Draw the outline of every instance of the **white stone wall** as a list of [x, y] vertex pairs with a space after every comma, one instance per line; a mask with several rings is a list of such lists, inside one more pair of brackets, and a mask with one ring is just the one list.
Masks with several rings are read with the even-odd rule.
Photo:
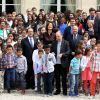
[[[37, 9], [37, 11], [39, 11], [40, 7], [40, 0], [21, 0], [21, 12], [24, 14], [26, 14], [26, 10], [29, 8], [30, 10], [32, 7], [36, 7]], [[39, 12], [37, 12], [37, 13], [38, 13]]]

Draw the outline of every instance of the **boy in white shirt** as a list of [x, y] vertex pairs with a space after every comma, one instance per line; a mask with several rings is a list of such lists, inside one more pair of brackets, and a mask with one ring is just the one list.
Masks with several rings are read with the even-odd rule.
[[[42, 42], [38, 42], [37, 44], [37, 48], [39, 49], [34, 50], [33, 55], [32, 53], [33, 66], [33, 70], [35, 71], [34, 68], [35, 65], [34, 64], [38, 61], [37, 56], [38, 56], [38, 52], [39, 50], [43, 50], [43, 43]], [[37, 91], [37, 74], [35, 74], [35, 91]], [[34, 72], [34, 73], [35, 73], [35, 72]]]
[[52, 95], [53, 86], [52, 82], [53, 84], [52, 80], [53, 82], [54, 74], [54, 66], [56, 63], [56, 59], [54, 55], [55, 54], [50, 53], [51, 49], [49, 45], [47, 45], [44, 47], [45, 53], [43, 56], [43, 74], [44, 88], [44, 93], [50, 96]]
[[42, 76], [41, 72], [42, 74], [42, 62], [43, 58], [42, 60], [43, 52], [45, 51], [41, 50], [38, 50], [38, 55], [36, 57], [36, 61], [34, 63], [34, 73], [36, 77], [37, 75], [36, 79], [37, 77], [36, 81], [37, 79], [37, 92], [40, 93], [41, 93], [41, 86]]

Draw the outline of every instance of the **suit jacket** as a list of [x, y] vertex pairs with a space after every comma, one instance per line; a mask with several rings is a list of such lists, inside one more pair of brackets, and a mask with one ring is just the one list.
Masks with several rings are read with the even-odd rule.
[[98, 18], [96, 17], [94, 21], [94, 33], [98, 40], [100, 40], [100, 18]]
[[26, 38], [22, 40], [21, 45], [23, 50], [23, 54], [27, 59], [28, 64], [31, 63], [32, 63], [32, 55], [33, 51], [37, 48], [36, 44], [37, 40], [35, 38], [34, 41], [34, 47], [32, 48], [29, 42], [28, 37], [26, 37]]
[[[72, 34], [71, 31], [71, 26], [68, 26], [65, 30], [63, 36], [64, 39], [67, 40], [67, 37]], [[82, 34], [81, 30], [78, 30], [78, 34], [82, 35], [80, 34]]]
[[77, 39], [73, 40], [73, 35], [69, 35], [67, 38], [67, 42], [68, 41], [70, 46], [71, 52], [74, 52], [77, 48], [77, 47], [79, 43], [81, 39], [82, 41], [82, 36], [78, 34], [77, 35]]
[[68, 26], [65, 30], [63, 36], [66, 41], [67, 39], [67, 37], [70, 33], [71, 35], [71, 26]]
[[[70, 55], [70, 50], [69, 43], [65, 40], [63, 40], [61, 44], [60, 54], [61, 52], [63, 55], [61, 59], [61, 63], [62, 67], [66, 68], [67, 67], [68, 69], [69, 64], [68, 59], [69, 53]], [[54, 41], [52, 45], [52, 47], [51, 51], [55, 53], [55, 57], [57, 58], [57, 43], [59, 42], [55, 41]]]

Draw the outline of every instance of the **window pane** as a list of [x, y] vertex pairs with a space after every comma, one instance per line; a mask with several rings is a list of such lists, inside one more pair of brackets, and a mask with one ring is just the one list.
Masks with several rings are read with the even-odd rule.
[[6, 12], [9, 13], [13, 13], [11, 12], [16, 11], [18, 13], [22, 12], [21, 11], [21, 6], [19, 5], [6, 5]]
[[57, 4], [57, 0], [41, 0], [41, 4]]
[[100, 9], [100, 0], [97, 0], [97, 9]]
[[2, 4], [2, 0], [0, 0], [0, 4]]
[[100, 0], [97, 0], [97, 4], [100, 4]]
[[67, 10], [72, 10], [70, 11], [75, 12], [76, 8], [76, 0], [61, 0], [61, 12], [63, 12]]
[[21, 4], [21, 0], [6, 0], [6, 4]]
[[57, 0], [41, 0], [41, 8], [42, 8], [47, 12], [54, 11], [52, 12], [57, 12]]
[[49, 5], [44, 5], [43, 8], [46, 12], [51, 12], [49, 11], [57, 12], [57, 6], [49, 6], [51, 5], [47, 6]]

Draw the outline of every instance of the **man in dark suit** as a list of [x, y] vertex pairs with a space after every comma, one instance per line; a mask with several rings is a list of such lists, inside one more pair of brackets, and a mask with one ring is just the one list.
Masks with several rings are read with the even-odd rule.
[[97, 10], [96, 13], [96, 17], [94, 21], [94, 33], [98, 41], [99, 39], [100, 41], [100, 10]]
[[[67, 27], [64, 32], [63, 38], [66, 40], [67, 40], [67, 37], [72, 34], [73, 25], [74, 27], [76, 23], [76, 22], [75, 18], [71, 18], [70, 21], [70, 26]], [[82, 33], [79, 29], [78, 32], [79, 34], [83, 34]]]
[[21, 43], [23, 51], [23, 55], [27, 58], [28, 70], [26, 74], [26, 84], [27, 82], [26, 86], [28, 86], [25, 88], [32, 88], [33, 90], [34, 86], [34, 73], [33, 68], [32, 55], [33, 52], [36, 48], [36, 41], [33, 36], [34, 35], [33, 30], [32, 28], [28, 28], [27, 33], [28, 31], [28, 37], [27, 37], [24, 39], [23, 39]]
[[78, 34], [78, 27], [75, 25], [74, 27], [73, 25], [72, 34], [68, 36], [66, 40], [68, 41], [70, 46], [71, 52], [74, 52], [77, 48], [77, 47], [79, 43], [81, 39], [82, 41], [82, 35]]
[[93, 20], [94, 21], [96, 16], [96, 12], [95, 14], [96, 10], [94, 8], [90, 8], [89, 11], [89, 16], [87, 16], [87, 18], [85, 20], [84, 24], [85, 28], [84, 26], [86, 32], [87, 30], [88, 32], [88, 28], [87, 21], [89, 20]]
[[60, 83], [61, 83], [60, 79], [62, 76], [62, 81], [63, 95], [67, 95], [67, 87], [66, 80], [68, 69], [69, 64], [68, 61], [68, 56], [70, 52], [69, 43], [67, 41], [63, 40], [63, 36], [62, 36], [60, 31], [59, 30], [56, 34], [56, 41], [53, 42], [52, 47], [52, 52], [56, 53], [55, 54], [56, 59], [57, 61], [55, 67], [55, 73], [56, 87], [56, 92], [53, 94], [57, 95], [60, 94], [61, 90]]

